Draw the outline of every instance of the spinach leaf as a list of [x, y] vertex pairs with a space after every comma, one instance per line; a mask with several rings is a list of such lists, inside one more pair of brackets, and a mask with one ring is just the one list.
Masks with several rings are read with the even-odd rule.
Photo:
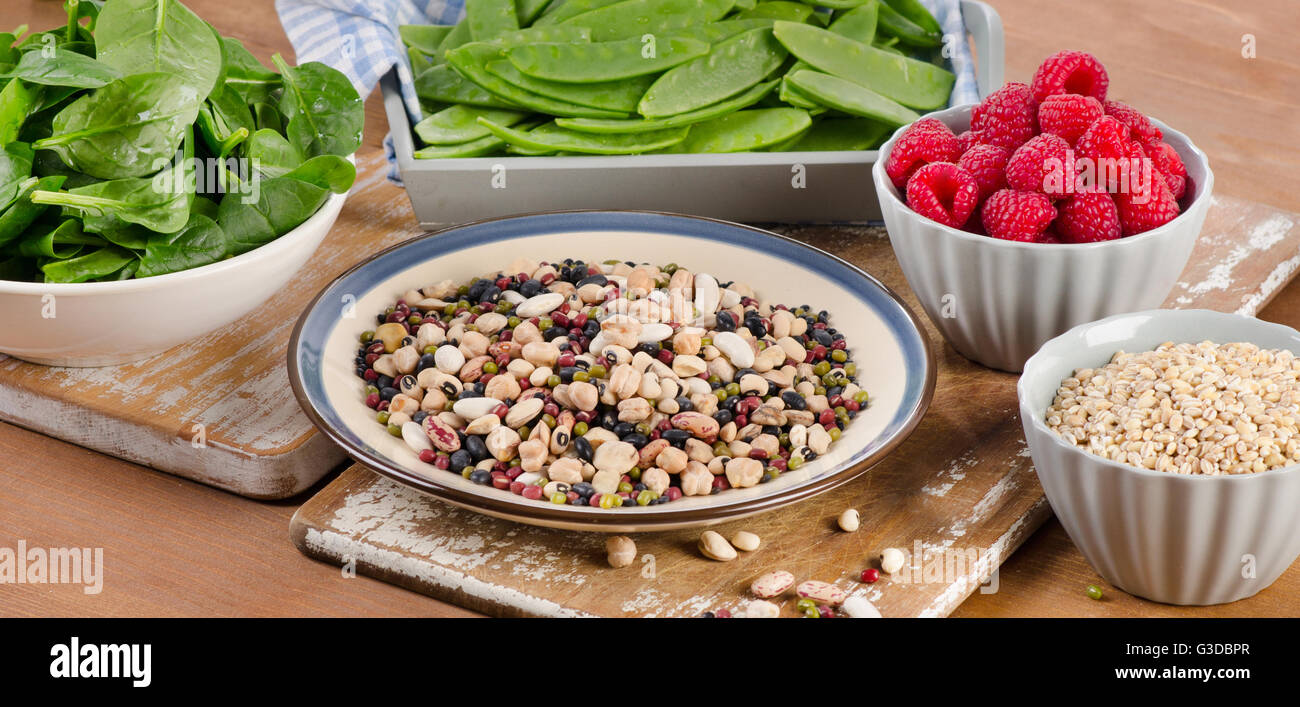
[[158, 171], [160, 162], [172, 158], [187, 129], [195, 121], [201, 97], [187, 84], [172, 74], [147, 73], [129, 76], [112, 82], [77, 99], [54, 118], [52, 136], [34, 143], [34, 148], [55, 150], [68, 166], [96, 177], [110, 179], [144, 176]]
[[64, 260], [57, 260], [47, 263], [41, 267], [46, 283], [67, 283], [84, 282], [107, 277], [119, 273], [137, 258], [131, 251], [112, 246], [107, 246], [84, 255]]
[[265, 129], [280, 133], [284, 133], [283, 119], [278, 109], [272, 103], [266, 102], [255, 102], [251, 106], [254, 117], [255, 127], [259, 130]]
[[70, 189], [104, 181], [84, 174], [67, 167], [54, 152], [41, 150], [36, 152], [32, 167], [31, 174], [35, 176], [43, 176], [60, 175], [65, 177], [64, 188]]
[[305, 155], [312, 156], [327, 154], [349, 156], [359, 148], [364, 121], [364, 110], [362, 101], [346, 76], [334, 69], [318, 62], [311, 62], [290, 68], [278, 54], [272, 58], [281, 73], [284, 88], [279, 107], [288, 120], [286, 135]]
[[191, 206], [191, 218], [195, 215], [203, 215], [215, 221], [218, 216], [219, 204], [215, 201], [206, 197], [196, 195]]
[[329, 195], [328, 190], [300, 180], [282, 177], [257, 181], [257, 197], [230, 195], [220, 203], [218, 222], [228, 235], [231, 244], [230, 255], [236, 255], [251, 250], [272, 240], [300, 225], [316, 212], [325, 202]]
[[225, 157], [255, 130], [254, 120], [250, 109], [241, 96], [226, 84], [215, 89], [198, 113], [198, 123], [199, 131], [205, 143], [211, 152], [221, 158]]
[[40, 190], [58, 189], [64, 179], [59, 176], [37, 178], [33, 177], [23, 182], [17, 195], [0, 214], [0, 245], [6, 244], [18, 237], [47, 210], [47, 206], [33, 201], [32, 196]]
[[227, 236], [220, 226], [209, 217], [195, 213], [183, 229], [174, 234], [156, 236], [149, 241], [136, 273], [136, 277], [147, 277], [190, 269], [216, 262], [226, 257], [229, 245]]
[[25, 53], [13, 69], [4, 74], [0, 74], [0, 78], [19, 78], [34, 84], [83, 88], [97, 88], [121, 77], [120, 73], [111, 66], [61, 47], [55, 47], [53, 52], [35, 51]]
[[99, 13], [94, 38], [97, 58], [125, 75], [155, 72], [170, 72], [181, 79], [200, 97], [206, 97], [215, 87], [222, 68], [222, 50], [218, 35], [202, 19], [176, 0], [113, 0]]
[[19, 240], [10, 246], [21, 256], [31, 258], [43, 258], [66, 259], [77, 256], [85, 246], [104, 245], [104, 240], [83, 231], [80, 221], [74, 219], [52, 218], [42, 217], [24, 232]]
[[11, 143], [17, 140], [24, 124], [29, 116], [37, 110], [40, 103], [41, 87], [15, 78], [8, 82], [0, 93], [0, 145]]
[[355, 181], [356, 169], [352, 162], [345, 158], [334, 155], [320, 155], [310, 159], [283, 175], [283, 177], [300, 180], [331, 191], [342, 194], [347, 192]]
[[249, 104], [260, 102], [271, 103], [272, 93], [281, 87], [280, 75], [268, 69], [257, 60], [239, 40], [227, 37], [222, 38], [225, 66], [225, 86], [239, 94]]
[[3, 146], [0, 150], [0, 212], [18, 195], [19, 185], [32, 176], [32, 172], [35, 156], [30, 145], [19, 142], [14, 142]]
[[253, 169], [268, 177], [282, 176], [302, 164], [306, 160], [301, 151], [277, 131], [269, 129], [262, 129], [255, 132], [246, 143], [245, 154], [252, 164]]

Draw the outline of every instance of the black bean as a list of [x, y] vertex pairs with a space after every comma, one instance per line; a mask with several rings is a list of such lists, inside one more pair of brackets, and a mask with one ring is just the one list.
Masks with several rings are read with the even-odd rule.
[[712, 417], [721, 427], [733, 421], [733, 415], [731, 410], [721, 409], [714, 413]]
[[589, 482], [578, 482], [572, 486], [572, 490], [579, 494], [581, 497], [588, 498], [596, 492], [594, 488]]
[[636, 425], [630, 422], [617, 422], [614, 426], [610, 428], [613, 433], [620, 438], [622, 438], [636, 431]]
[[468, 466], [472, 466], [474, 462], [472, 454], [467, 450], [463, 448], [454, 452], [450, 456], [450, 469], [458, 472]]
[[421, 356], [417, 364], [416, 371], [418, 373], [426, 369], [435, 367], [436, 365], [435, 355], [431, 353], [426, 353]]
[[694, 406], [689, 397], [685, 396], [680, 396], [674, 401], [678, 404], [680, 412], [692, 411], [694, 410]]
[[476, 279], [470, 284], [466, 298], [471, 302], [480, 302], [484, 293], [493, 282], [485, 279]]
[[632, 433], [622, 436], [621, 441], [625, 442], [639, 449], [645, 446], [649, 442], [649, 438], [645, 435], [639, 432], [632, 432]]
[[608, 284], [608, 280], [603, 274], [598, 274], [594, 275], [590, 275], [584, 278], [575, 285], [580, 288], [590, 284], [594, 284], [603, 287]]
[[614, 430], [619, 423], [616, 412], [612, 410], [606, 410], [601, 413], [599, 420], [599, 426], [607, 429]]
[[580, 458], [586, 462], [592, 462], [594, 451], [589, 441], [582, 437], [574, 437], [574, 448]]
[[734, 331], [736, 327], [736, 323], [733, 315], [728, 312], [723, 311], [716, 314], [716, 330], [725, 332]]
[[418, 424], [422, 423], [429, 413], [426, 411], [420, 410], [422, 411], [418, 411], [412, 415], [412, 421]]
[[749, 321], [746, 326], [756, 338], [761, 338], [767, 335], [766, 325], [760, 319], [755, 319]]
[[530, 278], [519, 285], [518, 291], [523, 297], [530, 298], [539, 294], [542, 288], [541, 282], [539, 280]]
[[568, 333], [566, 329], [559, 327], [552, 327], [543, 332], [543, 339], [549, 342], [561, 338], [566, 337]]
[[594, 338], [600, 331], [600, 323], [594, 320], [589, 320], [583, 330], [583, 335], [588, 338]]
[[471, 473], [469, 480], [475, 484], [484, 485], [492, 484], [492, 476], [490, 471], [485, 469], [478, 469]]
[[560, 367], [558, 375], [560, 376], [562, 382], [568, 383], [573, 381], [574, 374], [579, 370], [576, 366], [568, 366], [564, 367]]
[[728, 397], [721, 403], [720, 407], [733, 412], [735, 407], [740, 401], [741, 397], [737, 395], [733, 395]]
[[796, 391], [792, 390], [787, 390], [781, 393], [781, 398], [788, 408], [796, 410], [805, 410], [807, 407], [807, 403], [803, 396]]
[[394, 383], [394, 379], [388, 376], [380, 374], [374, 383], [375, 386], [381, 390], [387, 387], [392, 387]]
[[633, 493], [638, 493], [647, 489], [646, 484], [639, 482], [633, 485]]
[[588, 498], [581, 496], [579, 496], [571, 501], [570, 500], [570, 505], [579, 506], [584, 506], [588, 505]]
[[396, 395], [401, 394], [399, 390], [390, 386], [388, 387], [384, 387], [380, 389], [380, 400], [391, 401]]
[[824, 330], [815, 328], [811, 330], [811, 334], [814, 340], [819, 344], [829, 348], [834, 343], [831, 335]]
[[637, 349], [646, 353], [649, 355], [653, 356], [657, 355], [661, 347], [659, 343], [655, 342], [648, 342], [639, 345]]
[[661, 438], [667, 440], [672, 446], [679, 447], [683, 447], [687, 439], [691, 437], [690, 433], [685, 430], [672, 429], [661, 432]]
[[481, 461], [487, 458], [490, 454], [482, 437], [475, 435], [469, 435], [466, 440], [465, 448], [472, 456], [475, 462]]

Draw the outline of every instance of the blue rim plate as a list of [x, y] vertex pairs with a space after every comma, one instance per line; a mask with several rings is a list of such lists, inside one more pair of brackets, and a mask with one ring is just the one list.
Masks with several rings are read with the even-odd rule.
[[[490, 219], [452, 227], [390, 247], [339, 276], [319, 293], [296, 323], [288, 351], [289, 381], [302, 407], [314, 424], [360, 463], [393, 480], [470, 510], [529, 524], [594, 531], [635, 532], [709, 525], [777, 508], [830, 490], [860, 475], [900, 444], [918, 424], [933, 398], [936, 370], [933, 351], [915, 313], [885, 285], [846, 261], [795, 240], [755, 228], [713, 219], [643, 211], [563, 211]], [[766, 484], [647, 507], [596, 509], [531, 501], [492, 487], [475, 485], [457, 474], [423, 465], [402, 441], [388, 434], [364, 404], [364, 383], [353, 372], [358, 334], [374, 327], [375, 316], [406, 291], [449, 279], [459, 282], [503, 267], [518, 257], [552, 261], [574, 256], [596, 263], [611, 258], [663, 264], [674, 261], [682, 267], [749, 284], [763, 302], [803, 305], [830, 312], [832, 325], [845, 334], [862, 385], [873, 399], [825, 455]]]

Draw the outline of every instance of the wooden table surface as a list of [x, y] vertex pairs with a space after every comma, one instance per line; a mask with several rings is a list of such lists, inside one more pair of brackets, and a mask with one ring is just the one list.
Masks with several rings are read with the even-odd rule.
[[[0, 616], [470, 616], [471, 612], [307, 559], [288, 542], [288, 520], [313, 490], [284, 502], [262, 504], [0, 423], [0, 547], [14, 547], [21, 538], [30, 547], [99, 547], [104, 549], [104, 591], [90, 596], [71, 585], [0, 585]], [[1300, 193], [1289, 180], [1300, 171], [1300, 134], [1292, 120], [1300, 111], [1300, 21], [1291, 0], [1172, 0], [1160, 3], [1103, 0], [1078, 6], [1020, 0], [993, 0], [1006, 27], [1006, 79], [1027, 81], [1040, 59], [1063, 47], [1092, 51], [1107, 65], [1111, 79], [1110, 96], [1133, 103], [1190, 135], [1208, 153], [1216, 173], [1216, 191], [1300, 213]], [[1084, 597], [1084, 585], [1101, 582], [1054, 519], [1041, 528], [1002, 568], [997, 593], [971, 596], [954, 616], [1300, 616], [1300, 565], [1294, 566], [1276, 584], [1250, 600], [1208, 609], [1170, 607], [1139, 600], [1108, 587], [1102, 603]], [[186, 0], [186, 4], [223, 32], [240, 38], [263, 60], [276, 51], [293, 55], [269, 0]], [[54, 0], [7, 0], [0, 8], [0, 29], [26, 24], [42, 30], [62, 22], [61, 3]], [[1300, 283], [1288, 287], [1260, 314], [1261, 318], [1300, 327]], [[366, 149], [376, 149], [387, 128], [376, 95], [367, 103]], [[392, 199], [407, 198], [394, 187]]]

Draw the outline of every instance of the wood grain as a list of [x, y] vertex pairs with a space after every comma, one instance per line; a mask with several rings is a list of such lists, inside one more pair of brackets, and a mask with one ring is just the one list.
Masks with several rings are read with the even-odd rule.
[[[767, 570], [785, 569], [800, 578], [833, 582], [872, 601], [885, 616], [914, 617], [947, 616], [993, 572], [1051, 513], [1034, 473], [1017, 412], [1016, 377], [974, 365], [944, 345], [938, 357], [938, 383], [931, 409], [908, 440], [866, 475], [815, 499], [718, 528], [725, 535], [745, 528], [764, 537], [764, 548], [723, 565], [705, 559], [693, 548], [699, 531], [642, 534], [634, 539], [656, 569], [649, 578], [635, 567], [613, 572], [603, 562], [603, 536], [536, 529], [459, 510], [355, 466], [302, 507], [292, 520], [291, 537], [306, 554], [335, 563], [355, 562], [359, 572], [493, 615], [691, 616], [716, 608], [740, 609], [749, 582]], [[1254, 314], [1296, 270], [1277, 265], [1300, 252], [1300, 216], [1226, 197], [1213, 202], [1192, 259], [1165, 306], [1210, 308]], [[780, 227], [784, 233], [853, 262], [881, 280], [919, 311], [882, 228]], [[867, 587], [856, 579], [887, 546], [905, 549], [912, 569], [903, 582], [893, 576]], [[863, 529], [853, 535], [835, 531], [834, 518], [845, 508], [858, 508], [865, 520]], [[941, 342], [938, 331], [926, 320], [927, 336]]]
[[[0, 616], [293, 615], [468, 615], [463, 610], [363, 577], [344, 581], [336, 568], [302, 558], [286, 540], [284, 529], [298, 501], [257, 503], [0, 423], [0, 544], [12, 545], [18, 537], [49, 546], [106, 546], [110, 574], [103, 593], [92, 598], [66, 587], [6, 586], [0, 589]], [[1207, 152], [1218, 177], [1216, 193], [1261, 201], [1293, 212], [1300, 211], [1300, 196], [1283, 177], [1297, 172], [1295, 117], [1300, 97], [1295, 36], [1300, 36], [1300, 19], [1291, 0], [1258, 0], [1249, 4], [1218, 0], [1172, 0], [1156, 4], [1127, 0], [1097, 0], [1082, 11], [1068, 5], [1020, 0], [993, 0], [1007, 31], [1007, 79], [1027, 81], [1041, 58], [1065, 46], [1093, 50], [1109, 65], [1114, 97], [1131, 101], [1188, 134]], [[972, 596], [953, 614], [959, 616], [1071, 616], [1107, 610], [1104, 615], [1158, 614], [1169, 608], [1138, 600], [1093, 602], [1082, 595], [1080, 581], [1095, 582], [1095, 575], [1055, 522], [1048, 522], [1003, 568], [998, 593]], [[269, 0], [185, 0], [225, 34], [240, 37], [264, 62], [275, 51], [293, 55]], [[1300, 615], [1300, 570], [1293, 566], [1275, 585], [1251, 599], [1222, 607], [1180, 610], [1186, 615]], [[8, 0], [0, 5], [0, 26], [54, 26], [63, 20], [57, 0]], [[1290, 285], [1259, 315], [1263, 318], [1300, 327], [1300, 286]], [[377, 148], [387, 129], [378, 100], [367, 102], [366, 145]], [[1243, 33], [1256, 34], [1260, 56], [1252, 62], [1238, 58]], [[404, 194], [392, 188], [389, 199], [404, 202]]]

